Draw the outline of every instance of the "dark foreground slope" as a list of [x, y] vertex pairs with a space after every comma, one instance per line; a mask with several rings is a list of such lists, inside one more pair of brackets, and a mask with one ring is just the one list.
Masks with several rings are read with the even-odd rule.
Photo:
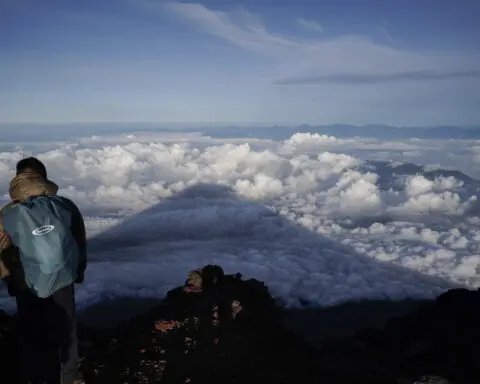
[[[265, 285], [255, 280], [242, 280], [240, 276], [225, 276], [219, 267], [208, 266], [201, 270], [190, 272], [186, 285], [171, 291], [161, 305], [115, 329], [97, 332], [81, 329], [82, 348], [85, 356], [83, 369], [88, 383], [293, 383], [335, 383], [396, 384], [425, 383], [436, 384], [459, 383], [480, 383], [480, 291], [452, 290], [440, 296], [436, 301], [421, 307], [405, 317], [390, 320], [383, 330], [364, 330], [344, 339], [324, 340], [315, 347], [284, 329], [282, 325], [282, 312], [277, 308]], [[18, 369], [13, 351], [14, 323], [13, 318], [0, 314], [0, 343], [2, 383], [15, 383], [14, 376]]]

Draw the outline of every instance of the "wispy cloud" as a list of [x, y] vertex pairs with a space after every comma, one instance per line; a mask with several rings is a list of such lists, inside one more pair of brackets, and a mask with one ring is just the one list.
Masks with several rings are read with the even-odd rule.
[[297, 23], [306, 30], [312, 32], [323, 32], [324, 29], [321, 23], [315, 20], [308, 20], [304, 18], [300, 17], [296, 19]]
[[242, 48], [251, 50], [271, 53], [288, 48], [300, 48], [301, 44], [269, 33], [259, 19], [252, 14], [245, 11], [228, 12], [210, 10], [210, 9], [201, 4], [195, 3], [166, 2], [162, 5], [170, 14], [200, 29], [209, 34], [220, 38]]
[[359, 85], [364, 84], [368, 85], [370, 84], [389, 83], [409, 81], [428, 81], [451, 80], [466, 78], [475, 79], [480, 79], [480, 70], [468, 70], [470, 71], [446, 72], [422, 71], [399, 72], [395, 73], [381, 74], [344, 73], [304, 77], [297, 77], [278, 79], [273, 82], [278, 85], [298, 85], [321, 84], [354, 84]]
[[[375, 43], [364, 35], [350, 35], [312, 39], [303, 39], [270, 32], [259, 17], [246, 11], [228, 12], [210, 9], [202, 4], [169, 1], [161, 5], [168, 15], [186, 23], [191, 27], [246, 50], [264, 55], [268, 55], [277, 60], [276, 66], [272, 68], [272, 77], [280, 79], [298, 76], [296, 80], [279, 80], [275, 83], [317, 82], [322, 83], [361, 83], [435, 80], [450, 78], [477, 77], [472, 68], [480, 67], [480, 57], [475, 54], [440, 52], [426, 52], [401, 50]], [[312, 28], [316, 22], [300, 19], [303, 25]], [[306, 80], [305, 73], [320, 73], [326, 74], [324, 76], [310, 77]], [[336, 75], [343, 72], [347, 75]]]

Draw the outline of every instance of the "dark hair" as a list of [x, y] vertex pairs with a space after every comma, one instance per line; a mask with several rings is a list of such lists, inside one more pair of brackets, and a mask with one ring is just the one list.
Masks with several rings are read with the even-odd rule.
[[18, 175], [24, 172], [28, 169], [29, 169], [41, 175], [46, 178], [47, 178], [47, 172], [45, 166], [41, 161], [34, 157], [28, 157], [30, 158], [25, 158], [19, 161], [16, 166], [16, 174]]

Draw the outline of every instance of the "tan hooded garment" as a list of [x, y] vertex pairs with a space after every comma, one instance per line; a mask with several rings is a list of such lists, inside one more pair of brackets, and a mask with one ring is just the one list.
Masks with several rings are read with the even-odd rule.
[[55, 183], [43, 177], [39, 174], [29, 169], [13, 178], [10, 183], [9, 193], [12, 201], [5, 206], [0, 211], [0, 279], [10, 276], [12, 269], [21, 268], [18, 251], [12, 244], [11, 240], [8, 235], [4, 232], [1, 220], [1, 215], [4, 209], [15, 204], [16, 202], [25, 200], [32, 196], [49, 195], [57, 195], [58, 187]]

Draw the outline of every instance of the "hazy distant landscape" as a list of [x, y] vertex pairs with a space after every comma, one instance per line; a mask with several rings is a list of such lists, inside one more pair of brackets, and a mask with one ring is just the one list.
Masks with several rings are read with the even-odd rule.
[[0, 123], [0, 130], [6, 134], [10, 141], [39, 141], [60, 140], [89, 135], [97, 135], [126, 132], [172, 132], [199, 133], [217, 138], [257, 138], [277, 140], [284, 140], [297, 133], [314, 133], [342, 138], [351, 138], [355, 137], [372, 138], [380, 140], [423, 139], [480, 139], [480, 126], [461, 127], [457, 126], [411, 127], [396, 127], [384, 125], [376, 125], [356, 126], [344, 124], [339, 124], [316, 126], [304, 125], [290, 126], [271, 126], [250, 124], [246, 126], [202, 123], [195, 124], [167, 123], [119, 123], [45, 124]]

